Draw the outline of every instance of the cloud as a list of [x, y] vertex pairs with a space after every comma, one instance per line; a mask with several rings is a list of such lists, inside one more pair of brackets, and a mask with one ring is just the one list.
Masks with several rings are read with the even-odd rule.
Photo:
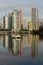
[[[4, 11], [3, 10], [6, 12], [6, 13], [11, 10], [16, 9], [22, 9], [23, 13], [23, 14], [27, 15], [25, 14], [30, 15], [31, 15], [31, 8], [34, 7], [38, 8], [40, 11], [42, 10], [43, 11], [43, 7], [42, 6], [43, 6], [43, 2], [41, 1], [42, 2], [38, 1], [34, 2], [36, 1], [28, 1], [30, 2], [26, 1], [28, 2], [21, 1], [23, 2], [16, 1], [18, 2], [15, 2], [16, 0], [15, 1], [13, 0], [14, 2], [15, 3], [9, 2], [11, 3], [7, 2], [2, 4], [0, 4], [0, 10]], [[4, 0], [0, 0], [1, 1], [6, 1]], [[42, 7], [42, 9], [40, 8]], [[9, 1], [10, 1], [11, 0], [9, 0]], [[40, 9], [41, 9], [41, 10], [40, 10]]]
[[11, 4], [13, 3], [6, 3], [5, 5], [5, 3], [1, 5], [0, 3], [0, 9], [4, 9], [13, 8], [25, 8], [29, 7], [27, 8], [32, 7], [39, 7], [43, 6], [43, 2], [29, 2], [31, 3], [25, 2], [20, 2], [18, 3], [19, 2], [15, 3]]
[[42, 1], [40, 2], [31, 2], [32, 7], [33, 6], [38, 6], [36, 7], [40, 6], [43, 6], [43, 2]]
[[7, 1], [5, 0], [0, 0], [0, 2]]
[[[31, 13], [31, 8], [34, 7], [39, 7], [39, 10], [41, 6], [42, 7], [43, 5], [43, 3], [41, 2], [18, 2], [14, 3], [12, 4], [11, 2], [10, 4], [8, 3], [2, 4], [4, 5], [0, 4], [0, 10], [4, 10], [17, 9], [22, 9], [23, 13], [26, 13], [30, 15]], [[6, 0], [2, 0], [4, 1]], [[42, 10], [43, 10], [43, 9], [40, 9]]]
[[4, 4], [0, 6], [0, 7], [5, 8], [16, 7], [14, 8], [19, 7], [17, 8], [21, 7], [25, 7], [29, 4], [27, 3], [16, 3], [14, 4]]

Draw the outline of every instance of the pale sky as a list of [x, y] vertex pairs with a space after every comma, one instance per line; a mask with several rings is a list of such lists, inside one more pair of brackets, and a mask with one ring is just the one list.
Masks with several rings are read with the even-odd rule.
[[38, 8], [39, 12], [39, 17], [42, 17], [43, 19], [43, 0], [0, 0], [0, 22], [2, 20], [3, 16], [7, 14], [15, 9], [21, 9], [24, 17], [32, 18], [31, 17], [31, 8], [34, 8], [32, 7], [37, 8]]

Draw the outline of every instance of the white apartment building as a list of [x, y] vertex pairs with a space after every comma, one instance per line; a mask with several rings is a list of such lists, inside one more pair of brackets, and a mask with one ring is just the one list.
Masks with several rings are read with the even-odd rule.
[[8, 29], [8, 16], [7, 15], [3, 17], [3, 23], [4, 29]]
[[35, 30], [39, 29], [39, 25], [38, 16], [38, 9], [36, 8], [32, 8], [32, 29]]
[[10, 32], [12, 29], [12, 13], [9, 13], [8, 16], [8, 26]]
[[20, 10], [14, 10], [14, 11], [3, 17], [3, 21], [4, 29], [8, 29], [9, 31], [14, 30], [12, 31], [19, 32], [21, 30], [22, 26], [22, 11]]
[[19, 32], [19, 30], [21, 30], [22, 18], [22, 14], [21, 10], [14, 10], [12, 13], [12, 23], [13, 29], [15, 32]]

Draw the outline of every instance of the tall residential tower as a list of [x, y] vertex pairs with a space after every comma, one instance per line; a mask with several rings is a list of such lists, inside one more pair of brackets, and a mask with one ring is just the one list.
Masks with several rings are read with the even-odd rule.
[[39, 29], [39, 25], [38, 16], [38, 9], [36, 8], [32, 8], [32, 30], [38, 30]]
[[22, 11], [20, 10], [14, 10], [12, 13], [12, 21], [13, 29], [15, 32], [19, 32], [21, 30], [22, 22]]
[[22, 26], [22, 11], [20, 10], [14, 10], [14, 11], [3, 17], [3, 24], [5, 31], [6, 29], [10, 31], [12, 30], [16, 32], [19, 32], [21, 30]]
[[7, 15], [3, 17], [3, 28], [6, 30], [8, 30], [8, 16]]

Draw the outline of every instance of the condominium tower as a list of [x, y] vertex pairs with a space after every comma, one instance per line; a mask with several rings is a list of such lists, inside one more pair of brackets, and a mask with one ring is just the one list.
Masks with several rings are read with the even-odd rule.
[[20, 31], [22, 27], [21, 28], [22, 24], [22, 11], [20, 10], [14, 10], [14, 11], [3, 17], [3, 19], [4, 29], [6, 29], [10, 31], [12, 30], [16, 32], [19, 32]]
[[32, 30], [38, 30], [39, 28], [38, 16], [38, 9], [36, 8], [32, 8]]
[[12, 23], [13, 29], [15, 32], [19, 32], [21, 30], [22, 20], [22, 11], [20, 10], [14, 10], [12, 13]]
[[7, 30], [8, 30], [8, 16], [7, 15], [3, 17], [3, 28]]

